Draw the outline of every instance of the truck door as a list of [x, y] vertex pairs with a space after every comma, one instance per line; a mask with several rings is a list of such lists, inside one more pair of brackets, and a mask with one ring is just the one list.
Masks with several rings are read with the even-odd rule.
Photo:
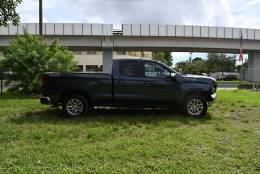
[[179, 90], [176, 88], [178, 88], [176, 80], [170, 77], [171, 71], [163, 65], [156, 62], [146, 61], [142, 61], [141, 66], [141, 70], [143, 75], [143, 79], [144, 83], [142, 88], [143, 92], [143, 98], [144, 102], [150, 105], [158, 106], [162, 106], [169, 105], [175, 102], [176, 100], [177, 94]]
[[124, 60], [122, 61], [118, 61], [116, 65], [114, 66], [119, 67], [113, 72], [115, 73], [114, 78], [114, 84], [113, 88], [114, 96], [114, 104], [117, 106], [137, 106], [141, 105], [144, 101], [144, 89], [143, 91], [144, 84], [144, 80], [142, 76], [141, 67], [141, 62], [138, 60]]

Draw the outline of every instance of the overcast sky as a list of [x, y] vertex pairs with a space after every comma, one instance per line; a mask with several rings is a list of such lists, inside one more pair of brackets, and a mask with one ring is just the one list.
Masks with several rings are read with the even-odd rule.
[[[119, 28], [123, 24], [129, 23], [138, 24], [169, 24], [192, 25], [222, 26], [231, 27], [260, 28], [260, 0], [43, 0], [44, 12], [44, 22], [77, 22], [100, 23], [110, 23]], [[24, 22], [38, 22], [38, 0], [23, 0], [23, 3], [18, 8], [23, 23]], [[175, 62], [186, 59], [190, 56], [189, 53], [174, 53]], [[193, 54], [193, 57], [200, 56], [205, 56], [205, 54]]]

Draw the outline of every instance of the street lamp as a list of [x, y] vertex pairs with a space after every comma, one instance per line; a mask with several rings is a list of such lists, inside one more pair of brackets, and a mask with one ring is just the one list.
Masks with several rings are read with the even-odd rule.
[[43, 13], [42, 4], [42, 0], [39, 0], [39, 35], [42, 36], [43, 36]]
[[0, 93], [2, 96], [3, 90], [3, 71], [1, 69], [0, 74], [0, 84], [1, 82], [0, 87]]

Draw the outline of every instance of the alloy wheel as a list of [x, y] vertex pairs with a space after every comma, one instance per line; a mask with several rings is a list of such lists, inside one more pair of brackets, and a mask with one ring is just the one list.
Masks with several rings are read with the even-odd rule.
[[201, 115], [204, 109], [203, 101], [202, 101], [199, 99], [191, 99], [187, 104], [187, 110], [190, 115], [197, 116]]
[[84, 105], [83, 101], [80, 101], [82, 100], [75, 98], [71, 98], [73, 99], [69, 99], [66, 104], [66, 109], [68, 114], [73, 116], [77, 116], [82, 114], [84, 110]]

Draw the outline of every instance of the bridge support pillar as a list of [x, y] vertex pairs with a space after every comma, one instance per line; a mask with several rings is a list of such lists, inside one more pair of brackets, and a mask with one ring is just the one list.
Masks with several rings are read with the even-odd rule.
[[251, 52], [250, 54], [249, 52], [248, 67], [248, 80], [252, 82], [260, 82], [260, 52]]
[[106, 48], [104, 49], [103, 50], [103, 73], [109, 73], [109, 75], [112, 71], [113, 55], [113, 49], [111, 48]]

